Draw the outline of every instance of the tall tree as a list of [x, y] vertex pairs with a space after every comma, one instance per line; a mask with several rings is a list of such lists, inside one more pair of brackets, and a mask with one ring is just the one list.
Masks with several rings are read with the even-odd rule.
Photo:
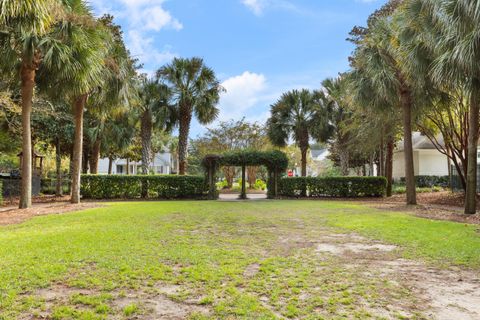
[[407, 204], [416, 204], [416, 196], [414, 170], [412, 136], [412, 114], [416, 106], [418, 106], [416, 87], [412, 80], [414, 77], [404, 67], [407, 58], [399, 48], [400, 44], [397, 31], [394, 24], [390, 18], [381, 16], [374, 20], [368, 30], [368, 33], [358, 40], [357, 44], [357, 48], [351, 60], [351, 64], [354, 71], [357, 71], [358, 78], [357, 84], [362, 85], [366, 84], [371, 88], [375, 88], [376, 95], [378, 100], [388, 101], [388, 105], [393, 105], [397, 106], [402, 110], [403, 120], [404, 155], [405, 169], [405, 175], [407, 194]]
[[347, 108], [345, 79], [338, 77], [340, 78], [328, 78], [322, 82], [322, 86], [326, 91], [326, 95], [331, 122], [334, 130], [335, 147], [338, 152], [341, 171], [343, 176], [347, 176], [349, 172], [349, 149], [347, 146], [350, 138], [347, 132], [344, 128], [350, 120], [351, 116], [351, 111]]
[[136, 71], [138, 67], [136, 59], [132, 58], [123, 41], [123, 33], [120, 27], [113, 22], [113, 16], [109, 15], [104, 15], [98, 21], [108, 32], [107, 39], [110, 43], [108, 45], [108, 50], [105, 54], [102, 76], [102, 86], [101, 90], [94, 90], [89, 101], [89, 111], [96, 124], [91, 131], [91, 149], [89, 150], [90, 168], [90, 172], [95, 175], [98, 171], [98, 162], [100, 155], [105, 123], [109, 119], [117, 117], [121, 113], [127, 112], [135, 106], [131, 105], [137, 101], [137, 91], [136, 84], [138, 79]]
[[477, 192], [477, 158], [479, 134], [480, 102], [480, 52], [478, 26], [480, 22], [480, 7], [476, 1], [462, 0], [446, 0], [442, 1], [428, 0], [410, 0], [405, 2], [404, 10], [406, 17], [405, 22], [410, 29], [415, 31], [419, 45], [413, 47], [410, 53], [414, 53], [417, 48], [425, 48], [435, 55], [434, 61], [428, 66], [428, 70], [434, 82], [453, 91], [459, 88], [465, 88], [468, 95], [469, 112], [468, 117], [468, 141], [466, 187], [465, 214], [476, 214]]
[[175, 108], [174, 113], [177, 117], [175, 122], [179, 129], [178, 155], [179, 159], [179, 175], [185, 175], [186, 171], [186, 156], [189, 132], [192, 118], [194, 115], [201, 124], [208, 124], [217, 118], [219, 111], [216, 106], [220, 98], [220, 94], [223, 90], [213, 70], [205, 65], [203, 59], [199, 58], [184, 59], [180, 58], [175, 58], [173, 62], [161, 68], [157, 72], [157, 76], [164, 81], [170, 87]]
[[68, 51], [67, 47], [62, 45], [62, 41], [52, 34], [52, 29], [62, 23], [65, 19], [64, 8], [69, 5], [68, 1], [61, 2], [54, 0], [27, 0], [23, 1], [13, 0], [5, 0], [0, 2], [0, 54], [2, 58], [0, 64], [3, 73], [12, 74], [12, 69], [16, 69], [21, 85], [22, 127], [22, 148], [23, 158], [21, 170], [22, 178], [21, 192], [19, 208], [31, 208], [32, 160], [31, 121], [32, 103], [34, 92], [37, 72], [39, 68], [61, 63]]
[[148, 174], [152, 156], [152, 134], [154, 129], [161, 130], [166, 129], [166, 125], [170, 124], [175, 121], [174, 118], [174, 113], [170, 105], [171, 93], [169, 87], [155, 79], [148, 79], [144, 78], [139, 92], [140, 129], [140, 133], [142, 148], [142, 174]]
[[304, 89], [300, 91], [295, 90], [285, 93], [276, 103], [271, 106], [271, 115], [267, 123], [268, 136], [273, 144], [280, 147], [285, 147], [288, 143], [289, 139], [292, 138], [301, 150], [301, 172], [302, 176], [307, 176], [307, 154], [310, 144], [310, 139], [314, 139], [318, 142], [325, 142], [330, 138], [332, 131], [331, 125], [329, 123], [329, 117], [324, 94], [319, 91], [311, 91]]
[[80, 202], [80, 181], [83, 147], [83, 121], [85, 107], [89, 97], [101, 84], [104, 79], [104, 74], [107, 70], [105, 65], [109, 45], [111, 45], [111, 35], [102, 23], [95, 20], [85, 3], [79, 0], [71, 0], [76, 2], [70, 13], [78, 17], [68, 22], [68, 27], [64, 29], [69, 40], [72, 52], [68, 65], [75, 68], [75, 72], [73, 76], [66, 79], [61, 79], [64, 74], [60, 74], [59, 80], [64, 84], [67, 95], [73, 100], [73, 110], [75, 127], [72, 163], [72, 179], [71, 202], [75, 204]]

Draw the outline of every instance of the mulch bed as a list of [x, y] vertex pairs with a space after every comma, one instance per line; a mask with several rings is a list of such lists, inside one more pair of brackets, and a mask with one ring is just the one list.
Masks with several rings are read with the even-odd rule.
[[53, 203], [38, 203], [34, 204], [32, 208], [26, 209], [19, 209], [15, 207], [11, 208], [4, 208], [0, 210], [0, 225], [5, 225], [16, 224], [21, 223], [34, 217], [39, 216], [53, 214], [60, 214], [92, 208], [98, 207], [102, 205], [97, 203], [87, 202], [79, 204], [72, 204], [68, 202], [57, 202]]

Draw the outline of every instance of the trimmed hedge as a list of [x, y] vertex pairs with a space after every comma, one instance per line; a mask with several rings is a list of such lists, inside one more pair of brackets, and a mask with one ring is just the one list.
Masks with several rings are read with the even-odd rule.
[[148, 199], [196, 199], [205, 198], [208, 192], [208, 186], [206, 185], [204, 177], [196, 176], [153, 175], [82, 175], [81, 180], [81, 193], [83, 198], [96, 199], [137, 199], [141, 198]]
[[387, 183], [385, 177], [292, 177], [290, 178], [281, 178], [279, 188], [279, 195], [287, 197], [301, 197], [305, 196], [314, 198], [325, 197], [381, 197], [385, 195]]
[[[440, 187], [446, 188], [450, 186], [450, 180], [449, 176], [415, 176], [415, 182], [417, 187], [424, 188], [429, 187], [429, 188], [437, 186]], [[405, 178], [401, 178], [401, 182], [405, 184]]]

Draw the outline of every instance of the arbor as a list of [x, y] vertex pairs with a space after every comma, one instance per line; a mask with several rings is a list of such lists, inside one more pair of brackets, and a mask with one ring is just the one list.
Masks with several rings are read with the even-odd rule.
[[22, 130], [22, 154], [23, 152], [21, 194], [19, 208], [31, 208], [32, 155], [31, 126], [32, 98], [33, 100], [37, 71], [41, 68], [47, 68], [54, 64], [61, 64], [69, 50], [52, 32], [53, 25], [61, 24], [66, 18], [63, 13], [64, 8], [70, 5], [69, 1], [60, 2], [55, 0], [28, 0], [24, 1], [12, 0], [5, 0], [0, 2], [0, 54], [2, 58], [0, 64], [3, 74], [17, 74], [21, 84]]
[[[232, 120], [220, 122], [218, 126], [214, 128], [209, 128], [205, 135], [193, 141], [192, 146], [192, 151], [196, 154], [197, 162], [201, 162], [202, 159], [209, 154], [222, 154], [226, 152], [232, 152], [250, 150], [254, 150], [258, 151], [265, 150], [268, 146], [268, 139], [266, 135], [266, 131], [263, 126], [258, 123], [250, 123], [242, 119], [237, 121]], [[228, 188], [232, 188], [234, 179], [237, 173], [235, 166], [223, 166], [222, 168]], [[252, 166], [247, 167], [248, 179], [249, 185], [255, 184], [258, 167]]]
[[320, 142], [326, 142], [331, 135], [332, 129], [329, 123], [329, 116], [325, 101], [325, 97], [322, 92], [303, 89], [302, 91], [295, 90], [285, 93], [276, 103], [271, 106], [271, 116], [267, 123], [268, 136], [273, 145], [284, 147], [288, 144], [288, 140], [292, 138], [300, 148], [302, 161], [301, 165], [302, 169], [301, 175], [306, 177], [307, 159], [307, 152], [309, 148], [310, 138]]
[[171, 63], [161, 68], [157, 72], [157, 77], [164, 81], [170, 88], [174, 105], [173, 113], [175, 117], [174, 123], [179, 129], [178, 155], [179, 159], [179, 174], [184, 175], [186, 171], [186, 154], [191, 120], [194, 115], [200, 123], [205, 125], [210, 123], [217, 118], [219, 111], [216, 106], [220, 98], [220, 94], [223, 90], [213, 70], [205, 65], [203, 59], [199, 58], [184, 59], [182, 58], [175, 58]]

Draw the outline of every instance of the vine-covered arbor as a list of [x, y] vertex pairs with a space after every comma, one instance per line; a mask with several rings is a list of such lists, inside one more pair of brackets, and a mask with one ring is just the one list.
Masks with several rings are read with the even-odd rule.
[[278, 194], [278, 183], [281, 173], [285, 171], [288, 167], [288, 159], [285, 153], [275, 150], [273, 151], [249, 151], [231, 152], [220, 155], [208, 155], [203, 159], [203, 163], [206, 173], [207, 181], [209, 185], [209, 199], [215, 199], [218, 197], [218, 193], [216, 189], [216, 174], [219, 168], [223, 166], [237, 166], [242, 168], [242, 185], [240, 198], [246, 199], [246, 189], [245, 174], [247, 166], [265, 166], [268, 171], [267, 191], [268, 198], [276, 198]]

